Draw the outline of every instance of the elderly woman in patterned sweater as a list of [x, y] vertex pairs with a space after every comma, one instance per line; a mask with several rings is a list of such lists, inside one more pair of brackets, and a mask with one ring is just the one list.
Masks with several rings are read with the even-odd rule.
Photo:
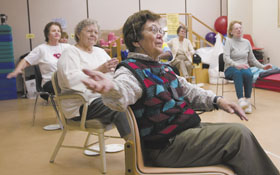
[[115, 73], [113, 81], [109, 79], [100, 72], [88, 70], [83, 71], [91, 77], [83, 80], [84, 84], [93, 91], [101, 93], [104, 104], [114, 110], [125, 111], [129, 105], [134, 111], [139, 129], [141, 142], [143, 142], [144, 158], [150, 160], [154, 165], [166, 167], [185, 167], [220, 164], [224, 164], [229, 166], [239, 175], [265, 175], [268, 171], [270, 175], [279, 175], [278, 171], [264, 151], [250, 130], [241, 124], [233, 123], [201, 123], [199, 116], [195, 113], [193, 109], [199, 109], [209, 111], [218, 108], [230, 113], [234, 113], [243, 120], [247, 120], [244, 111], [236, 104], [228, 101], [221, 97], [218, 97], [210, 91], [204, 90], [189, 83], [182, 77], [176, 76], [171, 68], [159, 62], [158, 57], [162, 52], [163, 32], [159, 24], [160, 16], [149, 11], [145, 10], [136, 13], [128, 18], [123, 27], [123, 34], [125, 43], [129, 50], [128, 59], [119, 64]]

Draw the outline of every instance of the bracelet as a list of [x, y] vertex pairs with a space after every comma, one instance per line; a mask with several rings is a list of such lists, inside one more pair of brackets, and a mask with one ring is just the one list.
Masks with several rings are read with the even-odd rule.
[[218, 98], [224, 98], [221, 96], [215, 96], [213, 101], [213, 105], [216, 110], [220, 109], [219, 108], [217, 101], [218, 101]]

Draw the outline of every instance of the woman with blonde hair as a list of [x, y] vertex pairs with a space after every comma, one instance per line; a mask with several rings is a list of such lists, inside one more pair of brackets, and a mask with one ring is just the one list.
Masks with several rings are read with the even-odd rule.
[[[249, 41], [243, 38], [242, 22], [238, 21], [232, 21], [229, 26], [228, 33], [228, 37], [225, 44], [224, 51], [225, 75], [227, 79], [233, 79], [234, 83], [239, 106], [244, 109], [245, 113], [252, 114], [252, 109], [250, 100], [251, 96], [253, 79], [253, 75], [250, 69], [251, 65], [263, 69], [269, 69], [272, 67], [270, 64], [266, 65], [261, 64], [255, 57], [253, 53], [252, 48]], [[244, 95], [243, 92], [243, 86], [244, 88]]]

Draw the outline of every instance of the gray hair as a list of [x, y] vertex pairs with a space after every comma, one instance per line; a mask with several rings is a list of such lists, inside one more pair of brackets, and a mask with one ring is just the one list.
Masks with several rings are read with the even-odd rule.
[[79, 36], [81, 32], [85, 27], [86, 27], [90, 25], [93, 25], [97, 27], [98, 31], [99, 34], [100, 32], [100, 26], [99, 26], [97, 21], [92, 19], [86, 18], [88, 19], [85, 19], [81, 21], [76, 25], [75, 30], [75, 41], [78, 42], [79, 42], [78, 34]]

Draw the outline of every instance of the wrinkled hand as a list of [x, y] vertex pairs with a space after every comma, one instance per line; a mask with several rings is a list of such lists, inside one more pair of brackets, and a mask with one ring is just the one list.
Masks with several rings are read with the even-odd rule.
[[249, 67], [249, 65], [245, 64], [239, 64], [239, 65], [235, 67], [238, 69], [248, 69]]
[[272, 68], [272, 65], [270, 64], [266, 64], [264, 68], [262, 69], [267, 70]]
[[103, 71], [103, 73], [112, 72], [114, 71], [116, 67], [119, 62], [118, 63], [118, 59], [114, 58], [113, 58], [109, 60], [102, 65], [103, 69], [102, 73]]
[[85, 80], [82, 80], [82, 81], [88, 89], [92, 90], [93, 92], [97, 92], [102, 94], [107, 92], [111, 90], [113, 88], [113, 84], [110, 79], [106, 78], [106, 76], [102, 73], [98, 71], [93, 71], [86, 69], [84, 69], [83, 71], [87, 76], [88, 74], [89, 78]]
[[236, 104], [232, 102], [229, 102], [223, 98], [219, 98], [217, 102], [218, 105], [220, 109], [222, 109], [227, 112], [232, 114], [236, 113], [234, 114], [238, 115], [241, 120], [245, 120], [248, 121], [248, 119], [245, 114], [242, 108]]

